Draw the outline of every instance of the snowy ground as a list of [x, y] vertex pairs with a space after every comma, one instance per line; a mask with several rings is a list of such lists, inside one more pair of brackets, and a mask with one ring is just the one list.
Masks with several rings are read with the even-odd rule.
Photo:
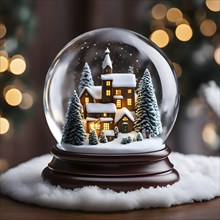
[[121, 142], [122, 138], [130, 136], [133, 138], [134, 136], [136, 138], [137, 133], [136, 132], [132, 132], [130, 133], [125, 134], [119, 133], [119, 134], [118, 138], [114, 139], [113, 141], [103, 144], [101, 143], [97, 145], [89, 145], [88, 143], [79, 146], [67, 144], [58, 144], [57, 146], [59, 149], [73, 152], [88, 153], [103, 153], [107, 154], [118, 153], [142, 153], [156, 151], [160, 150], [164, 148], [165, 148], [165, 144], [163, 144], [163, 140], [161, 138], [157, 138], [143, 139], [143, 141], [135, 141], [128, 144], [121, 144]]
[[118, 192], [108, 189], [104, 190], [96, 186], [88, 186], [72, 190], [64, 189], [58, 186], [53, 186], [43, 181], [41, 177], [41, 173], [51, 159], [52, 155], [45, 155], [31, 160], [11, 169], [5, 173], [1, 175], [0, 188], [0, 192], [22, 202], [30, 203], [53, 208], [76, 210], [101, 211], [112, 211], [125, 210], [144, 209], [160, 207], [166, 207], [199, 201], [209, 200], [220, 195], [219, 174], [220, 176], [220, 161], [219, 157], [209, 157], [194, 155], [185, 155], [177, 153], [171, 153], [170, 158], [171, 161], [180, 174], [180, 181], [170, 186], [145, 189], [145, 188], [129, 192]]

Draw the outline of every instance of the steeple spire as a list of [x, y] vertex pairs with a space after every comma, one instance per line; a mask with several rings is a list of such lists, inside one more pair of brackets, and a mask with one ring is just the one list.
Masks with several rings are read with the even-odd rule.
[[112, 63], [109, 53], [110, 55], [110, 50], [107, 48], [106, 47], [105, 53], [105, 57], [103, 63], [102, 62], [103, 73], [112, 73]]

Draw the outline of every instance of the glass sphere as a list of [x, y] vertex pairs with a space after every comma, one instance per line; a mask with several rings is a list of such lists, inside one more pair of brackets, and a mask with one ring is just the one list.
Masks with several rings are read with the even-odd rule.
[[166, 56], [156, 45], [140, 34], [128, 30], [116, 28], [104, 28], [91, 31], [83, 34], [77, 37], [67, 44], [58, 54], [54, 60], [47, 74], [45, 84], [43, 101], [46, 118], [50, 129], [57, 142], [61, 143], [62, 130], [69, 100], [75, 89], [77, 93], [83, 67], [87, 62], [90, 67], [95, 85], [101, 85], [102, 64], [105, 57], [105, 52], [108, 47], [112, 64], [112, 73], [125, 73], [132, 72], [136, 75], [137, 86], [147, 67], [150, 72], [160, 113], [163, 130], [159, 137], [165, 141], [169, 134], [173, 126], [177, 116], [179, 105], [179, 98], [177, 82], [175, 73], [170, 61]]

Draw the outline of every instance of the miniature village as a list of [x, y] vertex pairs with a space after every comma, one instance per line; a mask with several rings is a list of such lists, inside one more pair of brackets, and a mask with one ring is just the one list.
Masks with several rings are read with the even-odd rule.
[[78, 88], [78, 91], [74, 91], [69, 103], [63, 128], [61, 144], [66, 144], [78, 146], [87, 144], [92, 145], [96, 145], [100, 143], [106, 143], [120, 138], [119, 142], [122, 144], [129, 144], [136, 141], [149, 140], [156, 137], [162, 133], [162, 127], [159, 109], [152, 82], [150, 73], [148, 69], [145, 70], [141, 79], [138, 84], [134, 73], [131, 70], [126, 73], [114, 73], [112, 62], [110, 55], [110, 51], [107, 47], [102, 65], [101, 85], [94, 85], [92, 74], [89, 65], [85, 63], [80, 80]]

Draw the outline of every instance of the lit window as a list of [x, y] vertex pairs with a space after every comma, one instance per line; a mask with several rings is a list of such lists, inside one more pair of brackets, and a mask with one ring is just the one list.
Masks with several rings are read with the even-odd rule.
[[107, 115], [107, 113], [103, 113], [103, 116], [106, 117]]
[[117, 108], [121, 108], [121, 100], [117, 100], [116, 102], [116, 106]]
[[128, 93], [132, 93], [132, 89], [128, 89]]
[[98, 123], [97, 122], [94, 126], [95, 129], [100, 130], [100, 124]]
[[132, 100], [131, 99], [127, 99], [127, 105], [130, 106], [132, 105]]
[[104, 123], [103, 126], [104, 131], [105, 130], [109, 130], [110, 126], [109, 128], [109, 123]]
[[106, 96], [110, 96], [111, 95], [111, 91], [110, 90], [106, 90]]
[[121, 95], [121, 90], [117, 89], [116, 90], [116, 95]]
[[110, 81], [106, 81], [106, 86], [110, 86], [111, 85]]
[[85, 97], [85, 103], [89, 103], [89, 97]]
[[124, 121], [128, 121], [128, 119], [125, 115], [122, 120]]

